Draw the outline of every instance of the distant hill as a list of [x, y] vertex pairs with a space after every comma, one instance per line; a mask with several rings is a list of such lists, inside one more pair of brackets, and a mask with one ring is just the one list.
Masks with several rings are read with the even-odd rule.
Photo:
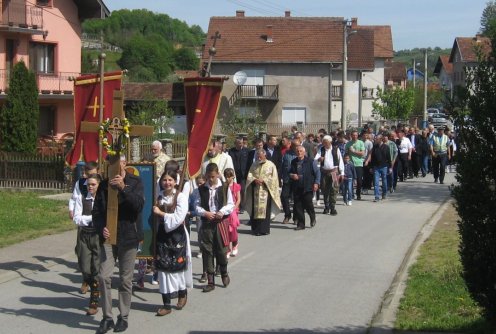
[[[110, 17], [104, 20], [99, 19], [87, 20], [83, 23], [83, 33], [92, 36], [103, 34], [104, 42], [119, 48], [122, 52], [109, 52], [112, 56], [107, 59], [106, 69], [127, 69], [130, 80], [140, 82], [160, 82], [167, 81], [173, 70], [196, 70], [199, 66], [199, 60], [197, 56], [206, 35], [199, 25], [188, 26], [185, 22], [170, 17], [166, 14], [154, 13], [145, 9], [137, 10], [130, 10], [125, 9], [112, 12]], [[93, 50], [83, 50], [82, 60], [83, 64], [83, 72], [95, 72], [94, 60], [97, 53]]]
[[[421, 65], [417, 65], [420, 71], [424, 71], [424, 56], [423, 49], [417, 48], [412, 49], [408, 49], [396, 51], [394, 53], [394, 61], [403, 63], [409, 68], [413, 66], [413, 59]], [[428, 60], [428, 72], [431, 76], [437, 61], [440, 55], [449, 55], [451, 52], [451, 48], [443, 49], [439, 47], [433, 48], [427, 48]]]

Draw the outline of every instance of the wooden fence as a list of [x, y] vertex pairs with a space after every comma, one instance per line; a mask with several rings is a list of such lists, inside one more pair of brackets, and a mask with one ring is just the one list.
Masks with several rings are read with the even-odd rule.
[[6, 152], [0, 152], [0, 188], [40, 189], [63, 190], [69, 190], [72, 182], [70, 171], [65, 168], [65, 163], [63, 155], [53, 156], [44, 156], [40, 154], [30, 154]]

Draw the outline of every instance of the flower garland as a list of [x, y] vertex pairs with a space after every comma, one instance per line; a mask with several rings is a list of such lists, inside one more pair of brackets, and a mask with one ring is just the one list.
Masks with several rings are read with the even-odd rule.
[[130, 130], [130, 126], [129, 119], [125, 118], [121, 120], [122, 128], [122, 133], [118, 136], [120, 137], [116, 140], [117, 144], [115, 148], [108, 140], [107, 134], [113, 134], [109, 130], [114, 120], [107, 119], [100, 124], [99, 131], [99, 138], [101, 143], [103, 147], [107, 152], [108, 155], [113, 156], [118, 154], [122, 151], [126, 151], [126, 144], [129, 137]]

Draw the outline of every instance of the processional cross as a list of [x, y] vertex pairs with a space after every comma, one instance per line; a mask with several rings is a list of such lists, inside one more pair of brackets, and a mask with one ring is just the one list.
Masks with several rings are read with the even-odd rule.
[[[119, 90], [115, 90], [113, 96], [112, 120], [107, 131], [112, 136], [112, 147], [116, 150], [116, 154], [124, 153], [129, 157], [129, 145], [127, 145], [127, 152], [121, 152], [122, 145], [121, 140], [129, 140], [121, 136], [124, 130], [123, 122], [126, 118], [123, 109], [123, 92]], [[118, 191], [108, 186], [107, 207], [107, 214], [106, 225], [110, 234], [110, 238], [105, 241], [113, 245], [116, 245], [118, 210]], [[153, 135], [153, 126], [131, 125], [129, 128], [129, 136], [134, 137], [149, 136]], [[120, 159], [110, 159], [108, 165], [106, 175], [109, 179], [120, 173]], [[81, 132], [99, 132], [101, 123], [83, 121], [81, 124]], [[99, 162], [103, 161], [103, 157], [99, 155]]]

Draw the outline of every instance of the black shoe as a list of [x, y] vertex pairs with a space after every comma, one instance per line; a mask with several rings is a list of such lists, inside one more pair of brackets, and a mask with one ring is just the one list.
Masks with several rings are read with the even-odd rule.
[[323, 214], [329, 214], [329, 210], [330, 209], [326, 208], [323, 210]]
[[293, 230], [298, 231], [306, 229], [304, 228], [306, 227], [298, 226]]
[[442, 181], [438, 182], [441, 184], [444, 184], [444, 182]]
[[333, 207], [330, 212], [331, 217], [332, 216], [336, 216], [337, 214], [337, 212]]
[[128, 322], [119, 316], [116, 324], [114, 328], [114, 332], [123, 332], [127, 330], [128, 326]]
[[382, 196], [382, 200], [386, 200], [386, 195], [383, 194]]
[[314, 227], [316, 224], [316, 220], [312, 220], [310, 223], [311, 227]]
[[99, 328], [97, 329], [96, 334], [102, 334], [106, 333], [111, 329], [115, 327], [115, 325], [113, 319], [105, 319], [105, 318], [101, 320]]
[[361, 196], [357, 196], [356, 199], [357, 200], [361, 200]]

